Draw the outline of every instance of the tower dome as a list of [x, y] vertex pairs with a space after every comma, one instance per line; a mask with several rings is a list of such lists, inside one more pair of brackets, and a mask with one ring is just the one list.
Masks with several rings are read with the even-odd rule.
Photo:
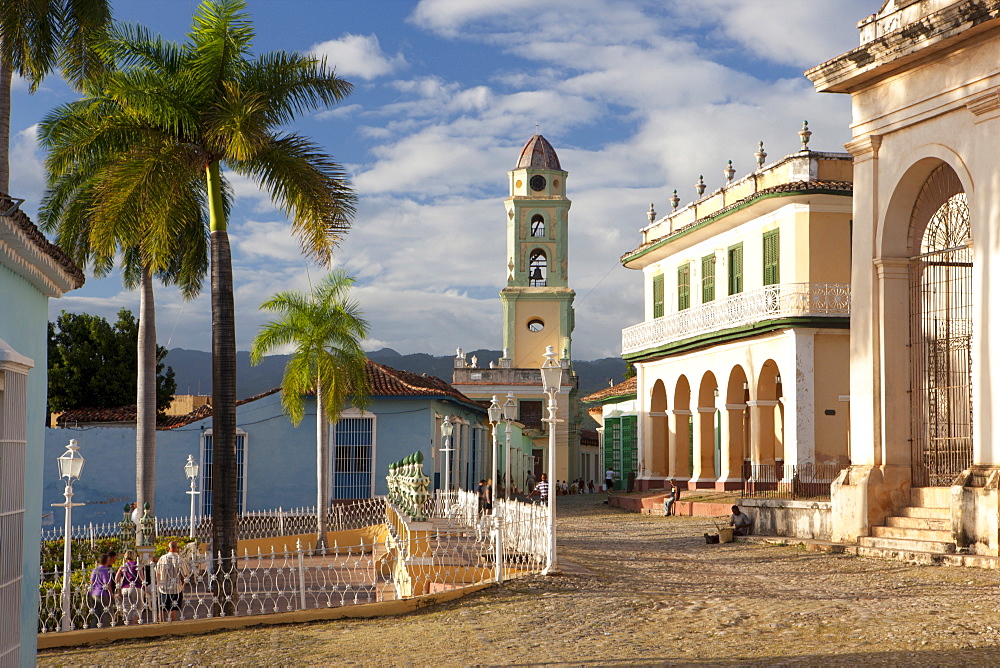
[[528, 140], [521, 152], [516, 169], [532, 168], [561, 170], [559, 159], [552, 145], [541, 134], [536, 134]]

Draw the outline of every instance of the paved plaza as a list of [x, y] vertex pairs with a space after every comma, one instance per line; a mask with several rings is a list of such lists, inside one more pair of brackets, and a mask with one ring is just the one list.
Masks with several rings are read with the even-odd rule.
[[712, 524], [705, 518], [637, 515], [604, 505], [600, 495], [560, 497], [559, 552], [566, 559], [564, 575], [515, 580], [456, 601], [401, 617], [340, 621], [224, 632], [216, 634], [43, 652], [39, 665], [383, 665], [422, 666], [537, 665], [592, 666], [639, 665], [1000, 665], [1000, 571], [923, 566], [745, 542], [707, 546], [702, 535]]

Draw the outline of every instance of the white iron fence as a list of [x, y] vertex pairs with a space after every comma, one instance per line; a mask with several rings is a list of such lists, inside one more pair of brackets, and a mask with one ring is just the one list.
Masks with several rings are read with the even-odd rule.
[[[185, 620], [217, 617], [229, 606], [240, 616], [332, 607], [405, 598], [412, 595], [462, 587], [541, 571], [545, 563], [548, 532], [544, 507], [513, 501], [497, 501], [493, 516], [479, 514], [477, 496], [467, 491], [435, 497], [427, 503], [427, 522], [402, 522], [404, 537], [393, 522], [386, 521], [397, 511], [385, 498], [362, 500], [332, 510], [330, 531], [361, 529], [380, 539], [360, 539], [352, 545], [334, 543], [326, 549], [313, 550], [299, 542], [287, 546], [277, 534], [283, 526], [287, 534], [315, 532], [315, 516], [309, 525], [303, 508], [283, 513], [259, 514], [240, 533], [273, 531], [274, 543], [266, 552], [245, 550], [231, 561], [201, 553], [194, 541], [181, 552], [186, 576], [174, 618]], [[58, 569], [40, 574], [38, 631], [42, 633], [72, 629], [170, 622], [163, 595], [170, 592], [170, 583], [158, 582], [155, 564], [139, 565], [139, 579], [132, 587], [95, 588], [90, 584], [94, 565], [90, 565], [71, 574], [68, 585], [71, 589], [69, 619], [64, 621], [62, 596], [65, 579]], [[223, 583], [235, 579], [236, 592], [225, 595]], [[234, 565], [235, 573], [222, 572], [227, 562]], [[109, 535], [117, 535], [118, 527], [114, 525]]]
[[746, 291], [689, 308], [626, 328], [622, 332], [622, 353], [628, 354], [709, 332], [756, 323], [765, 320], [790, 317], [846, 317], [850, 315], [850, 285], [825, 283], [783, 283]]

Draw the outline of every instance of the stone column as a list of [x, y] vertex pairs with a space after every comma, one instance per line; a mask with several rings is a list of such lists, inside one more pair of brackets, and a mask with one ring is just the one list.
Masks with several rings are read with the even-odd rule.
[[692, 474], [689, 460], [690, 440], [689, 424], [692, 414], [691, 410], [683, 409], [668, 410], [669, 451], [667, 475], [679, 482], [688, 480]]
[[742, 488], [743, 448], [744, 441], [743, 426], [743, 416], [747, 405], [742, 404], [725, 404], [721, 421], [721, 466], [719, 479], [716, 483], [716, 488], [720, 490], [734, 490]]
[[715, 477], [714, 468], [714, 424], [716, 407], [699, 407], [693, 416], [694, 422], [694, 458], [692, 476], [689, 482], [689, 489], [696, 488], [714, 488]]
[[880, 374], [883, 389], [880, 396], [881, 427], [878, 457], [882, 465], [909, 467], [911, 458], [910, 388], [909, 329], [909, 263], [908, 258], [878, 258], [874, 262], [877, 271], [880, 307], [880, 326], [882, 333], [880, 341]]

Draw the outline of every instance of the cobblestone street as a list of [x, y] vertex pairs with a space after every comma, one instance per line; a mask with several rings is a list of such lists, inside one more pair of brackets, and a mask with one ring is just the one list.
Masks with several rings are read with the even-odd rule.
[[567, 567], [566, 575], [515, 580], [448, 604], [400, 617], [329, 622], [45, 652], [39, 656], [39, 665], [523, 665], [527, 664], [570, 665], [997, 665], [1000, 661], [1000, 614], [997, 604], [1000, 571], [922, 566], [749, 543], [706, 545], [702, 534], [713, 525], [705, 518], [640, 516], [603, 505], [601, 495], [560, 497], [559, 552]]

